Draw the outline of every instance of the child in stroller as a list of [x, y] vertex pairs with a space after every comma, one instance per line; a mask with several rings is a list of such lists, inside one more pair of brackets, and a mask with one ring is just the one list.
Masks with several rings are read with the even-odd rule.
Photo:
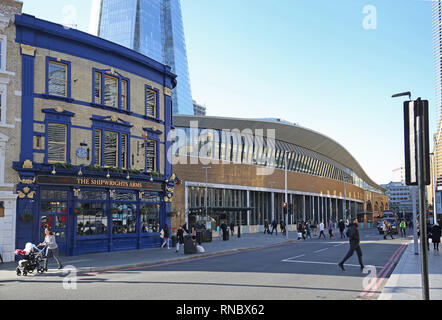
[[38, 247], [31, 243], [26, 243], [24, 250], [16, 249], [15, 252], [16, 255], [20, 255], [22, 258], [18, 263], [18, 267], [16, 268], [16, 272], [18, 276], [22, 275], [25, 276], [29, 273], [33, 273], [36, 269], [38, 273], [42, 273], [45, 271], [44, 267], [44, 263], [45, 258], [43, 256], [43, 249], [39, 251]]

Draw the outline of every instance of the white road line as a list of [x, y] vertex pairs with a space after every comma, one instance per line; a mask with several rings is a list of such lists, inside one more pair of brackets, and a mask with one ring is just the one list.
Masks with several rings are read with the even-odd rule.
[[[285, 262], [299, 263], [310, 264], [318, 264], [329, 265], [333, 265], [338, 266], [338, 263], [323, 262], [311, 261], [305, 261], [295, 260], [297, 261], [291, 260], [282, 260]], [[344, 264], [344, 266], [355, 267], [360, 267], [360, 265], [348, 264]], [[380, 268], [384, 268], [381, 266], [375, 266], [373, 267]]]
[[334, 247], [336, 247], [341, 246], [346, 244], [347, 243], [342, 243], [340, 244], [334, 245]]
[[301, 254], [303, 255], [300, 255], [293, 257], [282, 260], [283, 261], [287, 261], [287, 260], [299, 258], [305, 256], [305, 254]]
[[329, 249], [330, 248], [326, 248], [322, 249], [319, 250], [313, 252], [315, 253], [318, 253]]

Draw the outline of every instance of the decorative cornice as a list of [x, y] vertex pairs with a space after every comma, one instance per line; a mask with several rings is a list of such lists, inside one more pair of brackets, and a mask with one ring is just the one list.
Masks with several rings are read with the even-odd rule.
[[21, 44], [21, 54], [32, 56], [35, 56], [36, 47], [30, 46], [31, 45]]

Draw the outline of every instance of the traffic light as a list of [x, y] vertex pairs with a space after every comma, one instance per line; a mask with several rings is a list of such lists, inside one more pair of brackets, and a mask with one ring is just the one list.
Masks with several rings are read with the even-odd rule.
[[283, 206], [282, 204], [283, 208], [283, 211], [285, 215], [287, 212], [287, 203], [285, 202], [283, 202]]

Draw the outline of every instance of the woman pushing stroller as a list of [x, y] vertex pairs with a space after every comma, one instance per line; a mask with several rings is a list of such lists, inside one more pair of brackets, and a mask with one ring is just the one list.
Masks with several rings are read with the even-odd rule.
[[44, 242], [41, 243], [37, 246], [45, 246], [47, 249], [46, 254], [46, 258], [44, 264], [44, 268], [46, 272], [48, 269], [47, 267], [49, 258], [54, 257], [58, 265], [58, 269], [62, 269], [63, 267], [59, 257], [58, 250], [58, 246], [56, 242], [55, 237], [50, 227], [48, 225], [45, 229], [45, 237]]

